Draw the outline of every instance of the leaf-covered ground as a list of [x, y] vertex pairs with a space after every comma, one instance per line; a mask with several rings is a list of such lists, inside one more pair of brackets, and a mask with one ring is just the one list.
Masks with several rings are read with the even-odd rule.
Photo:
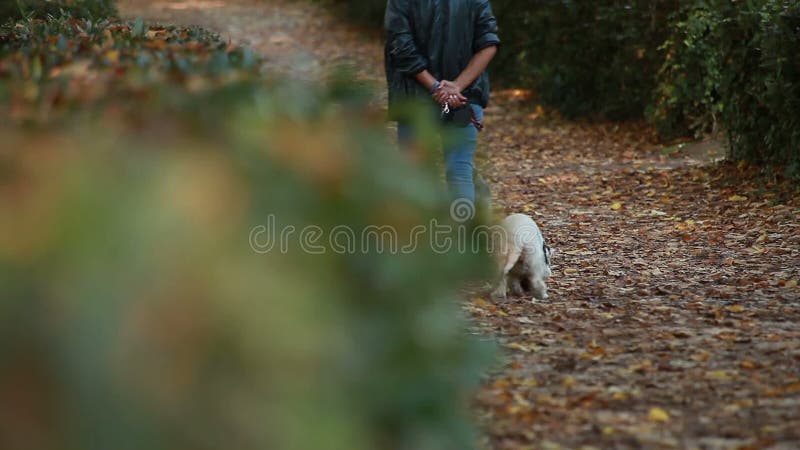
[[800, 203], [788, 188], [757, 179], [749, 168], [709, 164], [721, 146], [713, 143], [660, 150], [648, 141], [646, 130], [551, 121], [512, 100], [521, 93], [511, 92], [493, 108], [485, 142], [493, 184], [506, 210], [533, 212], [553, 247], [557, 248], [551, 298], [543, 303], [521, 299], [498, 305], [477, 297], [467, 309], [510, 350], [508, 362], [478, 399], [490, 431], [492, 448], [697, 448], [720, 449], [759, 448], [799, 448], [800, 437]]
[[[647, 129], [637, 125], [566, 123], [533, 106], [526, 91], [499, 92], [488, 112], [482, 147], [485, 175], [492, 183], [497, 202], [507, 210], [533, 214], [552, 246], [557, 248], [549, 301], [535, 302], [519, 298], [500, 304], [476, 293], [465, 306], [482, 332], [498, 338], [507, 350], [506, 363], [494, 373], [476, 399], [476, 409], [488, 432], [485, 447], [495, 449], [607, 448], [800, 449], [800, 202], [795, 189], [774, 178], [760, 177], [749, 167], [712, 163], [723, 151], [718, 143], [662, 148], [654, 143]], [[298, 78], [324, 77], [327, 69], [344, 62], [354, 67], [361, 77], [379, 86], [382, 76], [381, 44], [338, 23], [321, 7], [303, 2], [195, 0], [124, 0], [119, 7], [125, 17], [208, 26], [236, 44], [250, 43], [271, 68]]]

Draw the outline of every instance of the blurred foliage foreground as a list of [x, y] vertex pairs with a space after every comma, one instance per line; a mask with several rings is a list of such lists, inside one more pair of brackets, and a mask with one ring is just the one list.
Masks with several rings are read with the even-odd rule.
[[[10, 22], [0, 30], [0, 86], [3, 121], [0, 127], [0, 384], [0, 449], [357, 449], [461, 450], [473, 447], [473, 433], [464, 408], [491, 351], [468, 335], [458, 305], [456, 287], [485, 270], [483, 257], [425, 246], [428, 234], [417, 235], [418, 251], [405, 254], [378, 251], [375, 245], [349, 253], [329, 251], [317, 254], [300, 251], [299, 231], [311, 224], [327, 233], [343, 224], [358, 233], [372, 224], [393, 226], [402, 245], [413, 237], [412, 228], [444, 213], [439, 181], [432, 174], [411, 166], [390, 144], [382, 122], [366, 112], [350, 84], [334, 80], [326, 87], [266, 80], [262, 62], [200, 30], [64, 17]], [[260, 254], [251, 248], [252, 229], [273, 224], [278, 231], [292, 225], [297, 231], [283, 248]]]

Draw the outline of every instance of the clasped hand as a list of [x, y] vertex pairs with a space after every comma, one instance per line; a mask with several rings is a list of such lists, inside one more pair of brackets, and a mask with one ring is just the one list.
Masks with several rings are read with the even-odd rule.
[[458, 85], [451, 81], [443, 80], [437, 90], [433, 93], [432, 97], [439, 105], [443, 106], [447, 104], [452, 108], [457, 109], [465, 106], [467, 102], [467, 98], [461, 93], [461, 89]]

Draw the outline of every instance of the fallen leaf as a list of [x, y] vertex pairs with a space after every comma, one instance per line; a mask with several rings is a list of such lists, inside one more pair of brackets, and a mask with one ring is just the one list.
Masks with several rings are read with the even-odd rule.
[[662, 408], [655, 407], [650, 409], [648, 416], [648, 420], [652, 422], [668, 422], [670, 419], [670, 415]]
[[718, 380], [728, 380], [731, 378], [731, 374], [727, 371], [723, 370], [717, 370], [715, 371], [708, 372], [706, 373], [706, 377], [707, 379]]
[[740, 367], [743, 369], [748, 370], [753, 370], [758, 368], [758, 365], [754, 362], [749, 360], [745, 360], [740, 363]]

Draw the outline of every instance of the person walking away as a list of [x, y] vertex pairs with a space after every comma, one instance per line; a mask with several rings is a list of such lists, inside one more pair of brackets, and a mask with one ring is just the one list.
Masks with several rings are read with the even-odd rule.
[[424, 109], [436, 110], [422, 120], [442, 121], [443, 150], [448, 188], [451, 199], [475, 202], [474, 159], [479, 133], [483, 127], [483, 112], [489, 103], [490, 85], [487, 67], [497, 52], [500, 42], [497, 23], [489, 0], [388, 0], [385, 18], [386, 37], [385, 65], [388, 88], [390, 119], [398, 121], [398, 139], [401, 146], [410, 152], [414, 152], [418, 131], [418, 119], [407, 113], [416, 109], [409, 105], [425, 104]]

